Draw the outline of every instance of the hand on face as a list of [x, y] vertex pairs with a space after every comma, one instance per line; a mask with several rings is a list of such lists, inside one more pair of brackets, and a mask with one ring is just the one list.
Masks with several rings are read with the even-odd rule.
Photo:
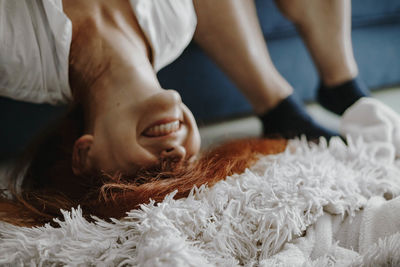
[[[160, 160], [167, 159], [174, 161], [181, 161], [192, 157], [200, 150], [200, 137], [194, 117], [188, 108], [182, 103], [180, 95], [175, 91], [162, 89], [155, 93], [148, 94], [132, 99], [121, 99], [109, 108], [96, 122], [92, 135], [86, 135], [77, 140], [74, 151], [79, 151], [80, 146], [84, 152], [81, 160], [77, 159], [74, 170], [75, 174], [83, 173], [94, 169], [103, 171], [111, 174], [118, 172], [133, 174], [140, 169], [154, 166], [160, 163]], [[83, 153], [76, 153], [79, 157]]]

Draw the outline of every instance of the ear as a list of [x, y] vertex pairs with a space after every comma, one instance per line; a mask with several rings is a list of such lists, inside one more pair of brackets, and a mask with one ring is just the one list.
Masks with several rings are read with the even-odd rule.
[[88, 172], [91, 168], [92, 164], [91, 165], [91, 160], [89, 156], [89, 152], [92, 147], [93, 143], [93, 136], [88, 134], [81, 136], [80, 138], [76, 140], [73, 147], [72, 160], [72, 169], [74, 174], [77, 175], [81, 175]]

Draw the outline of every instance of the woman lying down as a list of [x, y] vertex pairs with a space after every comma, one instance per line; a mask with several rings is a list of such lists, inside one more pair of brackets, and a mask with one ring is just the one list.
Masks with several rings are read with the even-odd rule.
[[[282, 262], [292, 265], [315, 260], [318, 267], [330, 261], [353, 260], [374, 264], [375, 254], [387, 262], [398, 250], [396, 217], [399, 189], [399, 171], [386, 147], [370, 147], [357, 143], [348, 147], [336, 140], [328, 149], [323, 144], [309, 148], [306, 143], [291, 141], [287, 148], [284, 140], [250, 140], [233, 142], [198, 156], [199, 134], [192, 114], [182, 102], [178, 92], [161, 88], [156, 76], [157, 71], [179, 56], [196, 32], [195, 39], [221, 63], [257, 104], [260, 100], [259, 93], [266, 98], [263, 105], [274, 96], [286, 107], [289, 103], [288, 121], [271, 119], [278, 124], [264, 133], [279, 133], [288, 138], [304, 133], [308, 138], [336, 135], [319, 126], [306, 115], [298, 115], [301, 109], [291, 97], [292, 89], [285, 86], [284, 94], [266, 94], [266, 83], [257, 89], [248, 81], [267, 81], [265, 74], [272, 70], [262, 37], [258, 25], [254, 25], [255, 9], [242, 1], [220, 1], [223, 12], [215, 8], [215, 1], [151, 1], [86, 1], [66, 0], [62, 1], [3, 1], [7, 38], [3, 38], [7, 44], [0, 52], [6, 76], [1, 78], [0, 94], [20, 100], [53, 103], [70, 102], [71, 111], [33, 150], [35, 155], [27, 158], [12, 176], [11, 196], [5, 194], [0, 203], [0, 219], [5, 222], [0, 225], [0, 263], [13, 265], [32, 264], [175, 266], [236, 265], [266, 265]], [[239, 58], [249, 63], [248, 53], [265, 56], [250, 57], [250, 68], [258, 71], [243, 72], [241, 68], [232, 68], [232, 58], [220, 59], [217, 47], [233, 47], [234, 43], [249, 49], [229, 50], [236, 66], [248, 66], [239, 63]], [[206, 27], [213, 17], [230, 22], [212, 35], [230, 45], [211, 45], [209, 34], [214, 27]], [[26, 49], [27, 41], [15, 37], [30, 37], [38, 43], [36, 49]], [[252, 12], [230, 20], [225, 15], [239, 15], [247, 10]], [[40, 228], [24, 228], [18, 226], [39, 226], [49, 222], [53, 225]], [[36, 74], [20, 76], [13, 75], [35, 70]], [[381, 237], [387, 238], [375, 247], [370, 247]], [[146, 13], [148, 5], [154, 6], [153, 13]], [[14, 34], [16, 29], [25, 30], [27, 34]], [[173, 138], [159, 138], [178, 131]], [[363, 95], [356, 93], [350, 105]], [[263, 106], [259, 108], [260, 115], [267, 110]], [[234, 42], [221, 37], [234, 37]], [[231, 35], [233, 28], [240, 34]], [[25, 23], [15, 28], [15, 22]], [[157, 28], [160, 35], [152, 35]], [[261, 74], [254, 80], [252, 74]]]
[[[300, 140], [253, 139], [232, 141], [204, 153], [193, 161], [184, 163], [164, 162], [154, 169], [140, 171], [134, 178], [123, 175], [93, 177], [80, 181], [72, 180], [62, 195], [51, 189], [64, 176], [55, 174], [52, 178], [36, 176], [35, 158], [27, 170], [20, 189], [15, 189], [13, 202], [3, 199], [1, 203], [1, 219], [7, 223], [0, 223], [0, 247], [1, 263], [62, 264], [160, 266], [270, 266], [282, 264], [286, 266], [365, 265], [375, 266], [386, 264], [393, 266], [400, 264], [400, 197], [400, 165], [390, 148], [383, 143], [373, 144], [350, 141], [347, 146], [339, 139], [332, 138], [328, 147], [322, 140], [319, 145]], [[52, 225], [36, 228], [13, 226], [12, 224], [23, 226], [42, 225], [48, 221]]]

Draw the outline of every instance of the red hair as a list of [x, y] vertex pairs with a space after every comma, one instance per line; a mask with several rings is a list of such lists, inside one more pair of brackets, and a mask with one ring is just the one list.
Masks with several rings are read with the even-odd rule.
[[137, 176], [135, 178], [146, 182], [142, 184], [135, 184], [135, 182], [126, 182], [105, 183], [101, 188], [100, 192], [102, 197], [100, 198], [101, 208], [92, 211], [103, 217], [121, 217], [128, 211], [133, 208], [138, 208], [140, 204], [149, 202], [150, 198], [158, 202], [163, 200], [166, 195], [178, 189], [175, 199], [186, 197], [194, 186], [200, 187], [201, 185], [206, 184], [211, 187], [217, 182], [234, 173], [240, 173], [253, 164], [260, 154], [275, 154], [283, 151], [286, 146], [286, 140], [266, 139], [245, 139], [228, 142], [203, 154], [198, 160], [192, 163], [175, 166], [171, 171], [152, 172]]
[[204, 184], [211, 186], [231, 174], [243, 172], [247, 167], [251, 166], [260, 154], [275, 154], [283, 151], [286, 146], [286, 141], [281, 139], [247, 139], [231, 141], [201, 154], [198, 159], [193, 162], [187, 162], [176, 164], [165, 162], [156, 168], [139, 171], [134, 177], [121, 174], [112, 176], [102, 173], [95, 173], [89, 176], [75, 176], [71, 169], [71, 150], [73, 142], [81, 132], [73, 126], [81, 125], [74, 120], [80, 117], [77, 113], [75, 117], [70, 114], [58, 128], [52, 139], [47, 136], [36, 151], [27, 171], [24, 176], [21, 192], [17, 193], [15, 180], [11, 189], [13, 193], [14, 199], [10, 200], [4, 197], [0, 200], [0, 219], [14, 224], [27, 226], [40, 225], [51, 221], [56, 217], [61, 217], [60, 209], [69, 209], [80, 205], [86, 218], [90, 220], [90, 215], [95, 215], [104, 219], [123, 217], [127, 211], [136, 208], [152, 199], [158, 202], [163, 200], [166, 195], [178, 189], [175, 199], [186, 197], [194, 186], [198, 187]]

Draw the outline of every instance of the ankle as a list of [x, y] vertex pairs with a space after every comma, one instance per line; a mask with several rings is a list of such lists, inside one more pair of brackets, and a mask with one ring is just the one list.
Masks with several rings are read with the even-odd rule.
[[263, 133], [265, 137], [276, 137], [291, 138], [298, 137], [304, 134], [308, 139], [318, 139], [321, 135], [328, 139], [338, 133], [336, 133], [324, 128], [314, 121], [308, 113], [302, 104], [294, 95], [290, 95], [282, 101], [277, 106], [266, 113], [258, 116], [262, 122], [263, 126]]
[[342, 115], [346, 110], [348, 108], [361, 98], [369, 95], [369, 91], [362, 81], [362, 80], [356, 77], [356, 78], [349, 80], [335, 86], [326, 86], [322, 82], [318, 90], [317, 97], [318, 102], [324, 107], [328, 110], [338, 115]]
[[262, 115], [267, 113], [274, 109], [281, 104], [284, 100], [293, 95], [293, 91], [286, 91], [284, 92], [280, 92], [272, 96], [267, 100], [269, 101], [260, 101], [259, 105], [252, 103], [252, 104], [254, 111], [257, 116], [262, 116]]
[[336, 68], [329, 71], [321, 72], [321, 76], [322, 84], [327, 87], [332, 87], [340, 85], [348, 81], [355, 79], [358, 75], [358, 68], [356, 64], [354, 63], [356, 62], [352, 63], [349, 62], [349, 63], [338, 66]]

